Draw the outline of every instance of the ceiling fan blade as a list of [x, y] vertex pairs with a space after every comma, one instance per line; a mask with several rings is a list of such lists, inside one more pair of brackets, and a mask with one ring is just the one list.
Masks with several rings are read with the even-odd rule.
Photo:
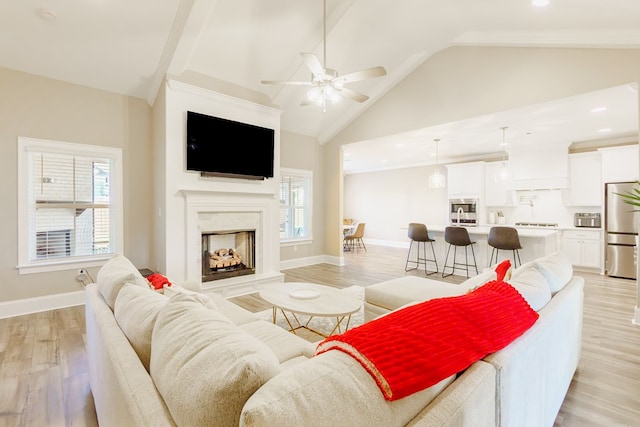
[[303, 52], [299, 55], [301, 55], [303, 59], [306, 66], [307, 66], [314, 76], [324, 76], [325, 72], [324, 68], [321, 63], [315, 55], [308, 53]]
[[348, 88], [344, 87], [341, 88], [335, 88], [335, 89], [339, 94], [345, 98], [347, 98], [357, 102], [364, 102], [370, 98], [368, 96]]
[[264, 84], [279, 84], [290, 85], [307, 86], [311, 86], [312, 84], [311, 82], [291, 81], [284, 81], [266, 80], [262, 80], [261, 83]]
[[334, 79], [334, 82], [346, 83], [351, 82], [367, 79], [385, 76], [387, 73], [385, 68], [381, 66], [376, 66], [378, 67], [374, 67], [358, 71], [347, 74]]

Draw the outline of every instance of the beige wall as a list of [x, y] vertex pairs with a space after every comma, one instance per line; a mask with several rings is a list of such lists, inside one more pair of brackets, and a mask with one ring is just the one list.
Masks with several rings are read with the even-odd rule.
[[[427, 224], [445, 224], [447, 219], [448, 201], [446, 188], [432, 189], [428, 187], [429, 176], [434, 172], [435, 166], [417, 167], [347, 175], [344, 178], [344, 216], [366, 224], [365, 231], [365, 238], [383, 244], [396, 245], [403, 242], [408, 243], [407, 230], [409, 222], [417, 222]], [[440, 170], [446, 173], [445, 167]]]
[[314, 138], [286, 131], [281, 131], [281, 167], [285, 168], [309, 170], [313, 171], [313, 222], [312, 226], [313, 240], [312, 244], [305, 244], [281, 246], [280, 255], [281, 262], [299, 258], [313, 257], [324, 254], [324, 223], [323, 219], [324, 173], [323, 148]]
[[[342, 216], [342, 167], [340, 147], [343, 144], [497, 112], [633, 82], [640, 82], [640, 50], [610, 49], [475, 48], [471, 47], [453, 47], [434, 55], [373, 105], [325, 146], [326, 177], [325, 190], [325, 228], [329, 230], [339, 228]], [[339, 235], [328, 233], [325, 250], [328, 255], [339, 255], [342, 249]]]
[[[1, 183], [0, 226], [2, 241], [0, 248], [0, 302], [50, 295], [81, 290], [81, 284], [75, 280], [76, 270], [37, 274], [19, 275], [17, 268], [17, 137], [22, 136], [59, 141], [116, 147], [123, 149], [124, 194], [124, 252], [137, 265], [144, 267], [149, 262], [151, 227], [149, 219], [152, 200], [150, 107], [141, 100], [10, 70], [0, 68], [0, 151], [0, 169]], [[89, 272], [95, 278], [97, 269], [89, 268]]]

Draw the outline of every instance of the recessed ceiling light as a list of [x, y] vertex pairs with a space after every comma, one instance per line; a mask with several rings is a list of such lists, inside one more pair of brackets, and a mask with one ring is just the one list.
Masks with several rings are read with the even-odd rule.
[[602, 128], [597, 131], [600, 133], [606, 133], [611, 131], [611, 128]]
[[591, 110], [592, 113], [603, 112], [607, 110], [607, 107], [602, 106], [600, 107], [596, 107], [592, 109]]
[[51, 10], [44, 8], [39, 8], [35, 10], [36, 17], [37, 15], [39, 18], [49, 22], [53, 22], [57, 21], [57, 16], [55, 12]]
[[545, 7], [549, 5], [549, 0], [532, 0], [531, 3], [532, 6], [537, 7]]

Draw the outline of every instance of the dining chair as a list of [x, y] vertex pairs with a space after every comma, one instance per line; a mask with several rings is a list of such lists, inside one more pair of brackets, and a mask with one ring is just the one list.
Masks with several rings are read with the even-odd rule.
[[365, 223], [361, 222], [358, 223], [354, 232], [350, 234], [344, 236], [344, 246], [348, 248], [353, 249], [357, 246], [358, 247], [362, 246], [366, 252], [366, 247], [362, 239], [364, 235]]

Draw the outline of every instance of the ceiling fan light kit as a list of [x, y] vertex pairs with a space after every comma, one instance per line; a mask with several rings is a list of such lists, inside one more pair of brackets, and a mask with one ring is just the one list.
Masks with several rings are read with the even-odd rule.
[[262, 84], [278, 84], [304, 86], [311, 86], [311, 88], [307, 93], [306, 99], [301, 102], [301, 106], [315, 104], [322, 107], [325, 112], [327, 104], [336, 104], [343, 98], [347, 98], [360, 103], [364, 102], [370, 98], [368, 96], [346, 87], [345, 84], [352, 82], [379, 77], [386, 75], [386, 70], [383, 66], [378, 66], [340, 76], [337, 71], [326, 66], [326, 0], [323, 0], [323, 63], [314, 54], [310, 53], [302, 52], [301, 55], [305, 64], [312, 74], [311, 81], [307, 82], [295, 81], [285, 81], [263, 80]]

